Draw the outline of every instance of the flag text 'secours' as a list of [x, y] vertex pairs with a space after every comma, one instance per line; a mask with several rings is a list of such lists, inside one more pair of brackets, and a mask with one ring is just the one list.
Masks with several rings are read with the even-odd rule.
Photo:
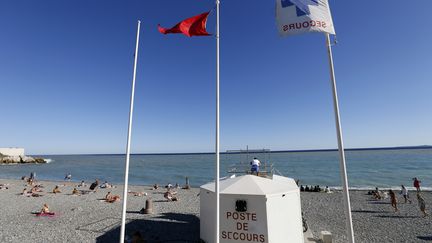
[[284, 36], [299, 34], [306, 32], [323, 32], [331, 34], [335, 34], [333, 23], [328, 3], [328, 0], [276, 0], [276, 11], [277, 27], [280, 34]]

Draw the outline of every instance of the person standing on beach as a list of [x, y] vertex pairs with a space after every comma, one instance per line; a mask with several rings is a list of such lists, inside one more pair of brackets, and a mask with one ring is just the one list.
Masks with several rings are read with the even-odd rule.
[[414, 180], [413, 185], [416, 189], [418, 193], [419, 191], [420, 193], [420, 185], [421, 181], [418, 180], [416, 176], [414, 179], [413, 177], [413, 182]]
[[35, 180], [36, 174], [35, 172], [31, 172], [30, 174], [30, 178], [29, 179], [33, 181]]
[[407, 198], [409, 198], [408, 191], [404, 186], [405, 185], [401, 185], [401, 190], [400, 194], [402, 194], [404, 198], [406, 204], [407, 202], [408, 201], [411, 205], [412, 201], [409, 199]]
[[394, 194], [393, 190], [390, 189], [389, 192], [390, 197], [391, 201], [391, 204], [392, 206], [395, 210], [396, 213], [398, 210], [397, 205], [397, 201], [395, 193]]
[[428, 214], [426, 213], [425, 202], [425, 201], [419, 192], [418, 191], [417, 196], [418, 202], [421, 212], [423, 212], [424, 215], [422, 216], [426, 217]]
[[259, 160], [255, 157], [250, 163], [251, 165], [251, 173], [253, 174], [255, 171], [257, 176], [259, 175], [259, 170], [260, 164], [261, 164]]

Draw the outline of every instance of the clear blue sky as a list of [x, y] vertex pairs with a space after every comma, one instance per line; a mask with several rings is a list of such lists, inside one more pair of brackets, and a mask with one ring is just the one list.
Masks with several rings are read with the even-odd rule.
[[[183, 19], [214, 8], [214, 0], [149, 1], [109, 1], [105, 0], [85, 1], [29, 1], [0, 1], [0, 87], [1, 92], [0, 147], [18, 146], [26, 148], [28, 154], [124, 153], [125, 147], [137, 18], [142, 20], [142, 27], [139, 58], [132, 143], [132, 152], [193, 152], [214, 151], [215, 109], [215, 39], [211, 37], [190, 38], [180, 35], [161, 35], [156, 28], [158, 22], [168, 28]], [[337, 148], [324, 34], [309, 34], [281, 39], [276, 32], [274, 1], [221, 0], [221, 150], [243, 148], [302, 149]], [[340, 1], [330, 0], [331, 7], [339, 43], [333, 49], [340, 102], [342, 123], [346, 147], [369, 147], [432, 144], [432, 81], [432, 20], [430, 16], [432, 0], [417, 0], [415, 6], [403, 1]], [[209, 32], [215, 33], [215, 15], [211, 14], [207, 26]]]

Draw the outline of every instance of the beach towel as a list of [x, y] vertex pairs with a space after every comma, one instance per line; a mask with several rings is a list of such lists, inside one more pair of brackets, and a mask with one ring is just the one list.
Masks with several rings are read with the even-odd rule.
[[49, 212], [47, 213], [35, 213], [36, 216], [48, 217], [53, 216], [56, 214], [53, 212]]

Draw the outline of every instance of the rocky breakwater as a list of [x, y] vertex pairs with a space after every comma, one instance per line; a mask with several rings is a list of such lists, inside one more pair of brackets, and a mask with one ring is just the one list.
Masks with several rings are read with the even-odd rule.
[[21, 164], [32, 163], [37, 164], [42, 163], [46, 163], [48, 162], [44, 159], [39, 157], [21, 156], [10, 156], [4, 155], [0, 153], [0, 164]]

